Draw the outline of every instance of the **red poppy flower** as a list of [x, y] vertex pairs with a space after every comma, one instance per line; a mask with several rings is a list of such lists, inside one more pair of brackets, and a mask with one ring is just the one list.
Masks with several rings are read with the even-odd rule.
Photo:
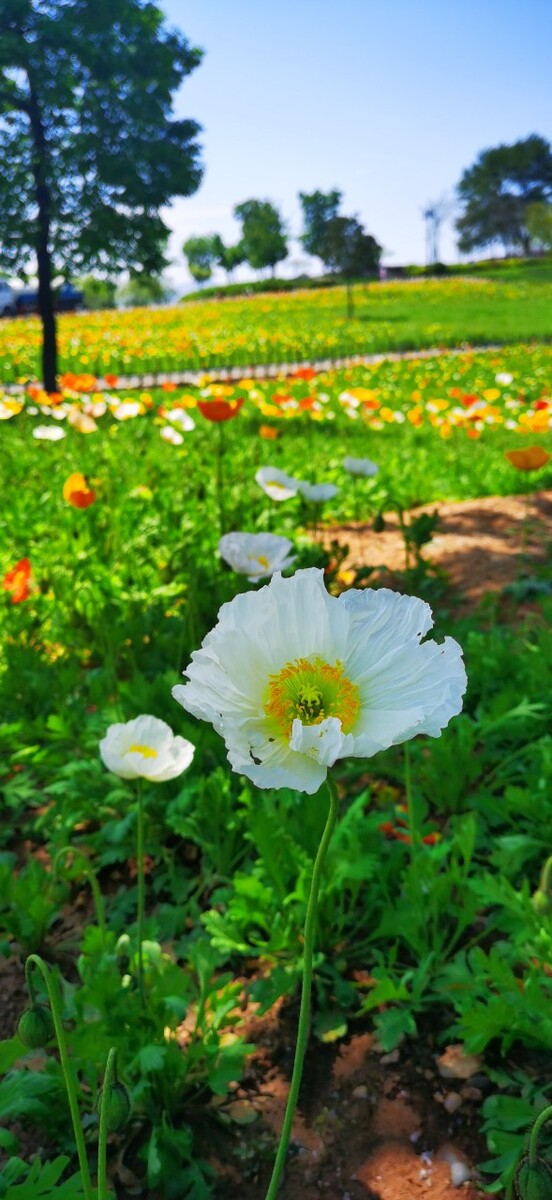
[[28, 598], [30, 592], [29, 585], [29, 581], [31, 573], [31, 566], [29, 558], [22, 558], [16, 564], [4, 577], [2, 586], [6, 590], [11, 593], [12, 604], [17, 604]]
[[244, 398], [237, 398], [233, 400], [214, 399], [210, 400], [198, 400], [198, 407], [201, 413], [206, 419], [217, 423], [227, 421], [237, 416], [244, 402]]
[[104, 381], [107, 385], [107, 386], [111, 388], [116, 386], [118, 382], [118, 376], [114, 374], [106, 374], [104, 377]]
[[81, 473], [75, 472], [66, 480], [63, 489], [63, 498], [76, 508], [83, 509], [91, 505], [96, 500], [96, 492], [89, 488], [85, 478]]

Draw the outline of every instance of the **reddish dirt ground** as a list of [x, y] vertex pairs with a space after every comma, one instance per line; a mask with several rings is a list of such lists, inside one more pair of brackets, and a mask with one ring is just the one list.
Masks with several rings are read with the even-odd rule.
[[[526, 496], [492, 497], [455, 503], [439, 503], [412, 510], [408, 517], [438, 511], [439, 522], [431, 542], [422, 549], [423, 558], [446, 575], [447, 590], [458, 612], [473, 610], [486, 595], [501, 592], [504, 587], [546, 562], [552, 539], [552, 491], [541, 491]], [[384, 568], [383, 581], [393, 586], [397, 572], [403, 571], [405, 566], [405, 549], [397, 514], [385, 514], [385, 530], [375, 533], [371, 525], [354, 522], [338, 527], [326, 527], [322, 536], [327, 547], [334, 539], [350, 549], [341, 569], [369, 566]], [[370, 578], [369, 583], [378, 580], [379, 572]]]

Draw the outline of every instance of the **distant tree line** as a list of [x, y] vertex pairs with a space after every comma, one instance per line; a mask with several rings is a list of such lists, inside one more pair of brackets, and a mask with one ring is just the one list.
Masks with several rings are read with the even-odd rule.
[[[242, 236], [234, 246], [225, 245], [219, 234], [192, 237], [185, 242], [183, 248], [191, 276], [199, 283], [208, 282], [216, 265], [223, 267], [229, 279], [237, 265], [247, 263], [256, 271], [270, 270], [273, 274], [277, 264], [288, 256], [288, 234], [284, 223], [276, 207], [270, 201], [250, 199], [234, 207], [234, 215], [242, 227]], [[373, 236], [367, 233], [356, 216], [345, 217], [338, 212], [343, 196], [337, 189], [326, 193], [318, 190], [312, 193], [299, 193], [303, 220], [303, 227], [300, 240], [306, 252], [319, 258], [328, 270], [348, 279], [366, 277], [377, 272], [382, 252], [382, 248]]]

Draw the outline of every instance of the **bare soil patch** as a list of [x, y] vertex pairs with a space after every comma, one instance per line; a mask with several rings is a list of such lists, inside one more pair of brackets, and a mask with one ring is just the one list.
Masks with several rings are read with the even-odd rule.
[[[461, 612], [473, 611], [487, 594], [498, 593], [523, 576], [530, 576], [546, 563], [552, 541], [552, 490], [523, 495], [490, 497], [454, 503], [437, 503], [414, 509], [407, 518], [438, 511], [439, 521], [433, 540], [422, 549], [423, 558], [446, 577], [447, 593]], [[385, 514], [385, 529], [379, 533], [374, 532], [371, 524], [355, 522], [325, 528], [321, 536], [328, 548], [333, 540], [349, 547], [342, 569], [381, 566], [385, 574], [376, 573], [368, 582], [380, 580], [394, 587], [405, 567], [405, 549], [397, 513]]]

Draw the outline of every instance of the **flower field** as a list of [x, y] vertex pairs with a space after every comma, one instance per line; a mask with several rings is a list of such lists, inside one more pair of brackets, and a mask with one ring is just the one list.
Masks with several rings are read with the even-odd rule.
[[[383, 351], [549, 338], [552, 285], [545, 272], [543, 281], [502, 281], [466, 278], [359, 285], [353, 287], [355, 314], [348, 320], [344, 287], [275, 294], [216, 302], [196, 300], [171, 307], [60, 316], [59, 325], [61, 369], [65, 371], [125, 375], [259, 364], [299, 362]], [[0, 381], [4, 383], [39, 379], [40, 328], [38, 318], [3, 320], [0, 324]]]
[[[292, 1016], [304, 988], [291, 1097], [295, 1104], [308, 1030], [309, 987], [312, 980], [310, 1044], [332, 1054], [357, 1030], [374, 1036], [378, 1055], [406, 1056], [431, 1028], [436, 1054], [456, 1045], [464, 1072], [442, 1087], [458, 1098], [460, 1116], [488, 1146], [472, 1159], [471, 1199], [485, 1188], [504, 1196], [520, 1157], [527, 1128], [550, 1099], [552, 1036], [552, 909], [551, 596], [547, 573], [526, 579], [521, 528], [519, 574], [506, 623], [490, 604], [459, 618], [457, 599], [427, 568], [422, 549], [431, 535], [406, 523], [415, 505], [552, 489], [552, 347], [522, 338], [544, 336], [545, 284], [528, 294], [522, 284], [458, 281], [359, 289], [355, 321], [336, 320], [339, 292], [181, 308], [63, 319], [61, 323], [64, 374], [54, 397], [38, 387], [33, 322], [2, 322], [0, 348], [6, 389], [0, 398], [3, 503], [0, 518], [0, 739], [4, 820], [0, 832], [0, 950], [14, 975], [28, 955], [29, 1015], [0, 1042], [0, 1141], [15, 1198], [20, 1140], [30, 1126], [63, 1184], [66, 1200], [134, 1194], [163, 1199], [240, 1193], [240, 1177], [260, 1195], [276, 1187], [286, 1150], [285, 1138], [269, 1185], [277, 1139], [263, 1123], [255, 1022], [279, 1003]], [[356, 521], [380, 530], [389, 511], [399, 512], [412, 553], [411, 568], [395, 575], [393, 590], [342, 570], [338, 552], [323, 550], [320, 528]], [[318, 371], [296, 363], [391, 346], [513, 339], [504, 347]], [[211, 366], [197, 385], [121, 389], [118, 375]], [[215, 379], [215, 367], [253, 361], [296, 364], [273, 378]], [[67, 1059], [56, 1052], [50, 1008], [67, 1043]], [[427, 325], [414, 316], [420, 285], [427, 300]], [[67, 1087], [83, 1120], [79, 1135], [65, 1099]], [[216, 1182], [222, 1159], [235, 1174]]]

